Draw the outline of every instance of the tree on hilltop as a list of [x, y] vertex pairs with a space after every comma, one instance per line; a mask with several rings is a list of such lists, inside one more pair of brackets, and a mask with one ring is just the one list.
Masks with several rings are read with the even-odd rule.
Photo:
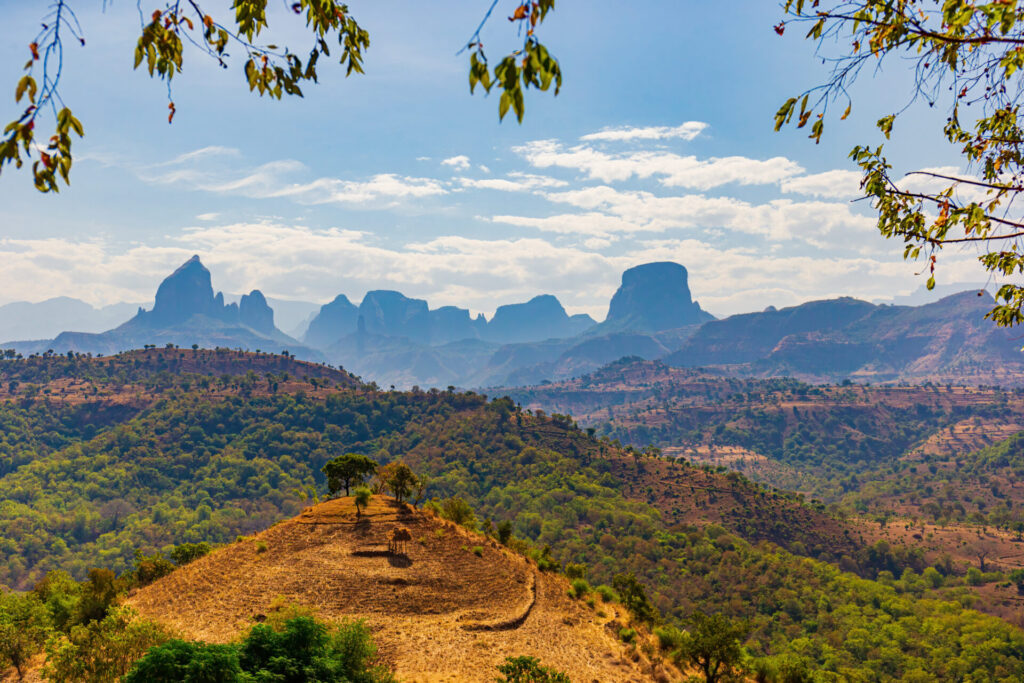
[[390, 490], [395, 499], [400, 503], [404, 502], [413, 492], [417, 488], [418, 478], [408, 465], [400, 461], [395, 461], [382, 468], [378, 476], [386, 488]]
[[377, 472], [378, 465], [375, 461], [364, 455], [353, 453], [347, 453], [328, 461], [321, 470], [327, 476], [328, 488], [331, 495], [335, 495], [343, 488], [345, 492], [345, 497], [349, 496], [351, 486], [361, 484], [369, 477]]
[[357, 518], [361, 516], [362, 509], [366, 508], [370, 501], [372, 494], [371, 490], [365, 486], [360, 486], [355, 489], [355, 503], [357, 510]]

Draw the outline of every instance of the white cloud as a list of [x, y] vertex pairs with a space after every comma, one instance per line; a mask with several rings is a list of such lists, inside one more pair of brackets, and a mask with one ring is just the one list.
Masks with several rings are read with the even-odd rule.
[[662, 126], [606, 128], [598, 132], [585, 135], [579, 139], [586, 141], [615, 141], [656, 140], [678, 138], [688, 141], [693, 140], [710, 126], [705, 122], [689, 121], [675, 127]]
[[301, 162], [294, 160], [277, 160], [251, 168], [237, 168], [237, 164], [229, 165], [210, 163], [210, 159], [217, 160], [229, 155], [221, 148], [206, 148], [180, 156], [171, 162], [159, 165], [159, 170], [144, 169], [139, 172], [144, 181], [156, 184], [183, 185], [192, 189], [221, 194], [257, 198], [289, 198], [301, 203], [314, 204], [338, 203], [352, 205], [390, 203], [409, 198], [420, 198], [445, 194], [449, 192], [442, 181], [430, 178], [405, 176], [389, 173], [376, 174], [366, 179], [354, 180], [324, 177], [308, 181], [295, 181], [294, 177], [308, 174], [308, 168]]
[[485, 189], [513, 192], [531, 191], [546, 188], [566, 187], [569, 183], [563, 180], [540, 175], [517, 172], [512, 172], [505, 178], [497, 178], [475, 179], [462, 177], [457, 179], [461, 185], [468, 188]]
[[336, 203], [363, 204], [377, 201], [410, 198], [419, 198], [447, 194], [448, 190], [438, 181], [433, 179], [403, 176], [392, 174], [378, 174], [366, 181], [346, 181], [333, 178], [321, 178], [305, 184], [294, 184], [269, 192], [264, 196], [277, 197], [290, 197], [305, 203], [315, 204]]
[[860, 189], [861, 174], [857, 172], [848, 170], [831, 170], [825, 172], [785, 179], [781, 180], [781, 190], [786, 193], [794, 193], [826, 198], [845, 199], [855, 199], [863, 195]]
[[[571, 147], [557, 141], [536, 141], [517, 148], [520, 169], [495, 177], [468, 178], [474, 165], [464, 154], [443, 161], [454, 173], [445, 179], [389, 173], [362, 174], [347, 178], [316, 174], [300, 161], [284, 159], [254, 166], [229, 147], [206, 147], [157, 165], [129, 167], [148, 183], [216, 194], [223, 204], [195, 217], [196, 227], [177, 229], [145, 246], [59, 239], [24, 240], [0, 239], [0, 289], [8, 299], [37, 299], [64, 294], [90, 297], [90, 304], [150, 300], [161, 279], [194, 252], [212, 269], [216, 288], [228, 291], [262, 290], [271, 297], [327, 301], [342, 291], [357, 301], [368, 289], [389, 288], [429, 300], [432, 306], [455, 304], [483, 312], [545, 292], [556, 294], [568, 309], [601, 317], [625, 267], [657, 259], [678, 260], [690, 269], [692, 287], [707, 308], [722, 314], [845, 294], [877, 299], [917, 287], [920, 264], [901, 262], [898, 247], [879, 238], [868, 205], [845, 202], [860, 176], [842, 169], [807, 175], [797, 162], [781, 157], [765, 159], [679, 155], [650, 145], [610, 154], [605, 143], [617, 141], [649, 142], [700, 134], [695, 123], [669, 129], [659, 127], [604, 130]], [[377, 217], [338, 210], [331, 212], [343, 227], [307, 226], [289, 218], [220, 224], [249, 198], [285, 198], [303, 206], [331, 204], [346, 209], [390, 209], [412, 200], [443, 197], [455, 191], [460, 201], [433, 201], [415, 224], [415, 242]], [[946, 251], [939, 264], [944, 281], [984, 280], [975, 253]], [[573, 170], [583, 181], [542, 174], [541, 168]], [[452, 227], [477, 219], [472, 236], [449, 234]], [[294, 209], [314, 222], [328, 212]], [[934, 181], [911, 175], [907, 187]], [[954, 169], [935, 170], [957, 176]]]
[[462, 171], [468, 169], [471, 165], [469, 157], [465, 155], [459, 155], [444, 159], [441, 163], [444, 165], [450, 166], [456, 170]]
[[545, 217], [533, 217], [509, 215], [497, 215], [490, 218], [491, 222], [523, 227], [535, 228], [545, 232], [589, 236], [609, 241], [617, 234], [631, 234], [651, 230], [651, 223], [636, 223], [623, 218], [595, 212], [576, 214], [562, 214]]
[[[858, 256], [844, 257], [826, 253], [799, 256], [782, 253], [768, 257], [759, 250], [740, 247], [724, 248], [694, 239], [659, 239], [645, 242], [630, 254], [635, 263], [663, 260], [677, 261], [687, 266], [691, 291], [704, 308], [718, 315], [723, 315], [761, 310], [769, 304], [779, 307], [796, 305], [805, 301], [850, 296], [871, 300], [917, 286], [915, 263], [905, 263], [897, 257], [883, 260]], [[948, 263], [947, 276], [979, 271], [979, 265], [966, 254], [952, 255]]]
[[732, 183], [744, 185], [775, 184], [784, 179], [803, 173], [803, 169], [794, 161], [781, 157], [760, 160], [737, 156], [701, 159], [691, 155], [684, 156], [662, 151], [641, 151], [619, 154], [610, 154], [582, 144], [568, 148], [553, 139], [531, 142], [513, 149], [536, 168], [562, 167], [580, 171], [588, 178], [607, 182], [624, 181], [634, 177], [642, 179], [656, 177], [663, 186], [705, 190]]
[[[733, 197], [713, 197], [697, 194], [669, 196], [660, 196], [644, 191], [620, 191], [608, 186], [597, 186], [576, 190], [545, 193], [549, 200], [587, 210], [587, 220], [572, 220], [560, 215], [548, 224], [548, 230], [560, 225], [562, 233], [577, 227], [584, 234], [608, 234], [612, 232], [661, 232], [671, 229], [690, 228], [704, 230], [724, 228], [741, 233], [760, 236], [773, 241], [796, 240], [815, 245], [837, 247], [830, 243], [840, 235], [844, 238], [843, 247], [848, 247], [851, 242], [873, 234], [874, 219], [854, 212], [848, 204], [817, 201], [796, 202], [786, 199], [773, 200], [763, 204], [753, 204]], [[609, 215], [619, 220], [599, 221], [599, 215]], [[506, 215], [501, 222], [511, 222]], [[541, 222], [535, 222], [533, 227], [541, 227]]]
[[236, 158], [241, 156], [239, 149], [220, 146], [208, 146], [181, 154], [165, 162], [156, 164], [153, 166], [169, 166], [204, 159], [229, 158]]

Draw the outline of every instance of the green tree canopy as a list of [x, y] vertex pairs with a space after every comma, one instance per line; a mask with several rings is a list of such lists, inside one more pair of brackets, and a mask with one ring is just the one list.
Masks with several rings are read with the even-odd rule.
[[380, 473], [381, 479], [387, 488], [399, 503], [403, 502], [410, 496], [417, 486], [418, 478], [408, 465], [398, 460], [387, 465]]
[[643, 586], [632, 572], [618, 574], [613, 577], [612, 586], [619, 594], [623, 604], [630, 610], [637, 619], [647, 623], [651, 623], [657, 620], [659, 616], [657, 608], [651, 603]]
[[371, 638], [369, 629], [360, 621], [346, 621], [335, 627], [329, 627], [307, 616], [297, 616], [286, 620], [280, 629], [264, 624], [255, 625], [242, 643], [221, 645], [173, 640], [152, 648], [136, 663], [124, 680], [128, 683], [169, 683], [183, 681], [198, 683], [219, 683], [223, 681], [275, 681], [281, 683], [304, 683], [308, 681], [327, 683], [390, 683], [395, 680], [387, 671], [374, 664], [377, 650]]
[[[820, 142], [826, 115], [835, 104], [843, 108], [842, 120], [851, 112], [850, 88], [867, 66], [870, 73], [897, 59], [913, 72], [914, 86], [910, 92], [897, 93], [890, 113], [876, 122], [886, 141], [899, 132], [898, 121], [909, 104], [917, 101], [944, 108], [948, 115], [941, 134], [959, 152], [965, 168], [963, 174], [920, 169], [901, 177], [896, 176], [881, 144], [856, 145], [850, 155], [863, 172], [861, 188], [878, 212], [878, 228], [883, 236], [903, 242], [906, 259], [924, 259], [929, 273], [927, 288], [934, 287], [939, 254], [945, 246], [974, 245], [984, 268], [994, 276], [1007, 278], [1024, 274], [1024, 217], [1014, 202], [1024, 189], [1024, 135], [1019, 118], [1022, 89], [1020, 69], [1024, 64], [1024, 16], [1016, 1], [971, 2], [966, 0], [785, 0], [787, 20], [774, 27], [781, 36], [790, 23], [806, 25], [806, 37], [817, 42], [819, 56], [833, 67], [828, 81], [787, 100], [775, 115], [775, 130], [793, 122], [800, 129], [810, 124], [810, 138]], [[1001, 286], [988, 317], [1003, 327], [1024, 323], [1024, 286], [1007, 282]]]
[[[141, 0], [138, 5], [142, 26], [134, 54], [134, 68], [144, 67], [150, 76], [167, 82], [169, 124], [176, 112], [172, 86], [174, 77], [183, 70], [187, 47], [227, 68], [233, 60], [242, 62], [241, 72], [250, 91], [281, 100], [285, 95], [303, 97], [303, 86], [317, 81], [319, 61], [335, 56], [347, 75], [363, 73], [364, 56], [370, 45], [370, 34], [359, 25], [347, 5], [335, 0], [296, 0], [287, 4], [296, 21], [304, 22], [310, 47], [299, 51], [266, 40], [271, 20], [267, 0], [233, 0], [230, 14], [208, 0], [175, 0], [156, 2]], [[85, 129], [59, 95], [64, 62], [72, 57], [64, 52], [68, 41], [86, 45], [85, 35], [74, 12], [75, 0], [56, 0], [48, 5], [38, 33], [27, 45], [24, 72], [15, 89], [15, 101], [25, 106], [23, 113], [6, 127], [0, 142], [0, 173], [9, 163], [20, 169], [26, 161], [33, 160], [31, 166], [36, 188], [42, 192], [58, 192], [60, 182], [69, 183], [72, 164], [72, 135], [82, 137]], [[478, 84], [488, 92], [495, 86], [500, 90], [499, 116], [502, 120], [510, 108], [521, 123], [525, 112], [524, 91], [530, 87], [546, 92], [554, 82], [556, 95], [563, 81], [559, 63], [540, 42], [535, 32], [555, 5], [555, 0], [495, 0], [461, 52], [469, 52], [469, 86], [472, 93]], [[509, 6], [509, 20], [522, 35], [522, 44], [491, 68], [479, 34], [500, 3]], [[56, 130], [44, 147], [36, 129], [39, 123], [52, 114]]]
[[376, 473], [378, 464], [367, 456], [355, 453], [348, 453], [333, 459], [326, 463], [322, 469], [327, 478], [329, 492], [333, 495], [337, 493], [343, 488], [347, 497], [350, 493], [350, 486], [362, 484], [370, 476]]
[[11, 593], [2, 593], [0, 597], [0, 664], [14, 666], [20, 680], [23, 677], [25, 666], [34, 655], [41, 650], [49, 633], [50, 620], [46, 605], [33, 593], [22, 595]]
[[691, 619], [691, 629], [681, 636], [679, 653], [682, 658], [700, 669], [708, 683], [715, 683], [729, 678], [735, 673], [742, 660], [743, 654], [741, 646], [747, 635], [747, 628], [745, 624], [732, 620], [722, 614], [706, 615], [698, 611]]

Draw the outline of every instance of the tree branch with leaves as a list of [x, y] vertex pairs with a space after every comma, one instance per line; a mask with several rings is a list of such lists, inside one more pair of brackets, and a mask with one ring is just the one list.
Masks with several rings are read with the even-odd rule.
[[[963, 176], [918, 170], [898, 178], [885, 155], [884, 144], [856, 146], [849, 155], [862, 171], [861, 188], [878, 213], [878, 228], [883, 236], [904, 242], [903, 258], [926, 261], [928, 289], [934, 288], [938, 257], [945, 246], [977, 243], [986, 251], [978, 259], [992, 277], [1019, 278], [1024, 272], [1024, 216], [1015, 204], [1024, 187], [1024, 132], [1019, 121], [1022, 86], [1019, 72], [1024, 63], [1024, 12], [1015, 0], [996, 0], [978, 3], [965, 0], [857, 0], [853, 1], [785, 0], [786, 19], [774, 28], [781, 36], [790, 24], [806, 26], [806, 38], [817, 42], [817, 53], [831, 68], [829, 80], [785, 101], [774, 117], [776, 131], [787, 125], [810, 126], [810, 138], [820, 143], [826, 119], [833, 105], [846, 106], [839, 118], [846, 119], [852, 108], [850, 89], [866, 67], [876, 71], [897, 58], [909, 63], [915, 80], [911, 92], [875, 125], [888, 141], [900, 117], [914, 102], [943, 107], [949, 112], [941, 133], [962, 157], [965, 169]], [[1004, 281], [987, 316], [1002, 327], [1024, 323], [1024, 286]]]
[[[137, 0], [141, 28], [134, 55], [134, 68], [144, 67], [150, 76], [166, 82], [170, 124], [176, 113], [172, 87], [174, 76], [182, 72], [188, 45], [226, 69], [236, 48], [242, 56], [244, 77], [250, 92], [280, 100], [286, 95], [302, 97], [305, 83], [317, 83], [320, 60], [339, 50], [338, 60], [347, 76], [364, 73], [364, 56], [370, 45], [370, 35], [358, 23], [345, 4], [332, 0], [296, 0], [285, 5], [305, 25], [312, 43], [303, 56], [286, 46], [260, 42], [261, 35], [269, 29], [268, 0], [232, 0], [231, 16], [218, 18], [207, 10], [208, 0], [167, 0], [144, 9], [144, 0]], [[36, 188], [42, 192], [59, 192], [61, 182], [69, 185], [72, 162], [72, 134], [82, 137], [85, 129], [59, 95], [67, 41], [70, 37], [84, 47], [86, 41], [70, 0], [53, 0], [42, 19], [42, 28], [28, 46], [29, 59], [15, 90], [15, 102], [26, 106], [19, 117], [6, 126], [0, 144], [0, 174], [10, 165], [20, 169], [30, 160]], [[554, 8], [555, 0], [494, 0], [464, 50], [471, 51], [469, 73], [471, 94], [479, 83], [488, 93], [495, 85], [502, 93], [499, 102], [499, 120], [511, 109], [521, 123], [525, 113], [524, 91], [531, 87], [546, 92], [554, 82], [556, 95], [563, 81], [559, 63], [537, 39], [536, 30]], [[491, 71], [483, 49], [480, 33], [502, 1], [513, 9], [508, 18], [523, 39], [522, 46], [503, 58]], [[37, 129], [43, 117], [53, 117], [54, 133], [45, 144], [40, 142]]]

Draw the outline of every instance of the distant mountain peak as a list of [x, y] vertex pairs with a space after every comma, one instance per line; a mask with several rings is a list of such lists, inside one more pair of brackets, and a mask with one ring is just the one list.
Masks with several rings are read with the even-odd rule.
[[243, 295], [238, 305], [238, 313], [240, 322], [261, 333], [271, 334], [275, 331], [274, 318], [274, 313], [260, 290], [256, 289], [247, 295]]
[[503, 343], [509, 343], [538, 341], [551, 338], [562, 338], [575, 336], [593, 325], [594, 321], [587, 316], [581, 317], [576, 316], [570, 317], [556, 297], [549, 294], [540, 294], [523, 303], [499, 306], [488, 324], [485, 334], [488, 339], [499, 340]]
[[223, 297], [218, 301], [213, 292], [210, 272], [201, 262], [198, 255], [194, 255], [162, 281], [158, 288], [153, 309], [148, 313], [149, 323], [156, 326], [166, 326], [180, 323], [197, 314], [216, 316], [223, 307]]
[[685, 267], [675, 262], [653, 262], [636, 266], [625, 271], [619, 288], [611, 300], [605, 326], [618, 329], [631, 329], [639, 331], [656, 331], [672, 329], [705, 322], [714, 318], [693, 301], [688, 285], [688, 274]]

